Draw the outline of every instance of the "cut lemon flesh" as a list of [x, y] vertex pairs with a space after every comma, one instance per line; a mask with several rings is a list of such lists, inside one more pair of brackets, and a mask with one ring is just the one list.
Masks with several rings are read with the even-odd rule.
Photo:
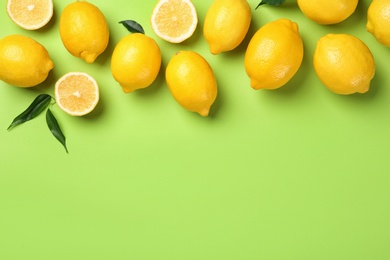
[[152, 14], [151, 21], [152, 27], [157, 36], [169, 42], [176, 43], [182, 42], [192, 36], [197, 26], [198, 20], [196, 10], [194, 6], [190, 0], [160, 0], [155, 7]]
[[56, 82], [55, 87], [55, 97], [57, 105], [64, 111], [69, 114], [73, 116], [82, 116], [87, 114], [91, 112], [96, 106], [99, 100], [99, 90], [97, 82], [91, 76], [86, 73], [82, 72], [69, 72], [63, 76]]
[[47, 24], [51, 19], [53, 15], [53, 4], [52, 0], [7, 0], [7, 12], [9, 16], [14, 23], [27, 30], [35, 30], [41, 28]]

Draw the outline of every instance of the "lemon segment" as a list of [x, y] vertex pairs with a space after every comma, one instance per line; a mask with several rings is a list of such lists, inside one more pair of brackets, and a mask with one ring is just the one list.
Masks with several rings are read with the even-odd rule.
[[190, 0], [159, 0], [153, 10], [151, 18], [151, 22], [152, 28], [156, 35], [162, 39], [172, 43], [180, 43], [191, 37], [195, 31], [198, 23], [196, 8]]
[[57, 105], [65, 112], [73, 116], [83, 116], [93, 111], [98, 103], [99, 99], [99, 89], [98, 85], [96, 81], [93, 77], [86, 73], [82, 72], [69, 72], [61, 77], [55, 84], [55, 97]]
[[27, 30], [36, 30], [41, 28], [47, 24], [51, 19], [53, 15], [53, 0], [7, 0], [7, 13], [13, 22], [19, 26]]

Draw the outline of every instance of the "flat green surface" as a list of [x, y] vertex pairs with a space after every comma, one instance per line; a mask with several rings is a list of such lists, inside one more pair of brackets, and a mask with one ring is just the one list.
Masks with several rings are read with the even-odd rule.
[[[58, 30], [60, 13], [70, 1], [57, 0], [55, 4], [55, 14], [50, 24], [38, 31], [27, 32], [13, 24], [6, 14], [4, 0], [0, 14], [0, 37], [16, 33], [30, 36], [46, 46], [56, 66], [45, 83], [33, 89], [22, 89], [0, 83], [0, 260], [101, 260], [105, 259], [168, 260], [291, 260], [390, 260], [390, 137], [390, 75], [389, 71], [390, 49], [382, 46], [365, 30], [366, 13], [370, 0], [361, 0], [355, 13], [347, 20], [337, 25], [327, 26], [318, 25], [304, 17], [293, 0], [277, 8], [264, 6], [254, 10], [258, 3], [251, 0], [253, 20], [247, 38], [237, 50], [216, 56], [210, 54], [202, 32], [205, 15], [211, 1], [193, 0], [198, 12], [199, 24], [193, 37], [184, 43], [176, 45], [161, 41], [152, 31], [149, 18], [156, 1], [100, 0], [91, 1], [101, 9], [108, 21], [111, 34], [108, 50], [92, 65], [70, 55], [62, 45]], [[250, 38], [261, 25], [281, 17], [289, 18], [298, 23], [305, 46], [305, 56], [301, 69], [287, 85], [277, 91], [255, 91], [250, 88], [243, 64], [244, 53]], [[376, 61], [377, 71], [369, 92], [363, 95], [342, 96], [331, 93], [319, 81], [312, 68], [312, 57], [316, 41], [329, 32], [354, 34], [370, 47]], [[26, 108], [39, 93], [53, 94], [54, 81], [69, 71], [83, 71], [92, 75], [100, 85], [101, 99], [96, 111], [85, 117], [71, 117], [53, 105], [52, 110], [67, 137], [69, 155], [49, 132], [43, 115], [10, 131], [6, 130], [14, 117]], [[115, 45], [128, 32], [117, 22], [132, 18], [142, 24], [147, 34], [157, 40], [163, 54], [163, 68], [156, 82], [150, 88], [126, 95], [110, 74], [110, 57]], [[196, 51], [204, 56], [213, 68], [219, 85], [219, 94], [208, 119], [184, 110], [173, 99], [165, 83], [164, 70], [171, 56], [180, 49]]]

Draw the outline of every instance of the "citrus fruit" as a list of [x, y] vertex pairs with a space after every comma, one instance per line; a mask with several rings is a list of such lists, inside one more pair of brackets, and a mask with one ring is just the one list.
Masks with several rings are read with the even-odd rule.
[[235, 49], [244, 39], [248, 31], [251, 20], [251, 10], [247, 0], [215, 0], [211, 5], [207, 12], [204, 23], [204, 31], [203, 29], [204, 36], [209, 45], [210, 50], [212, 54], [217, 54]]
[[245, 70], [249, 77], [252, 88], [256, 90], [261, 89], [276, 89], [281, 87], [287, 83], [296, 73], [300, 67], [303, 59], [303, 43], [299, 33], [298, 25], [290, 20], [283, 18], [268, 23], [261, 27], [254, 35], [250, 41], [247, 48], [244, 59]]
[[88, 63], [93, 63], [98, 56], [103, 53], [107, 47], [109, 39], [109, 29], [105, 17], [98, 7], [86, 1], [76, 1], [66, 6], [61, 15], [59, 28], [61, 39], [65, 47], [73, 56], [78, 57], [84, 60]]
[[98, 85], [94, 78], [88, 74], [83, 72], [69, 72], [61, 77], [55, 84], [55, 97], [57, 105], [64, 111], [69, 114], [73, 116], [81, 116], [85, 115], [89, 113], [95, 108], [98, 103], [99, 99], [99, 90]]
[[385, 46], [390, 47], [390, 0], [373, 0], [370, 5], [367, 12], [367, 21], [366, 28], [379, 42]]
[[155, 32], [157, 36], [169, 42], [176, 43], [182, 42], [192, 36], [197, 26], [198, 21], [197, 17], [197, 13], [195, 8], [193, 4], [190, 0], [159, 0], [153, 11], [151, 18], [151, 23], [153, 31]]
[[354, 36], [347, 34], [327, 34], [318, 40], [315, 50], [313, 60], [315, 71], [321, 82], [329, 89], [335, 93], [341, 94], [366, 93], [369, 89], [371, 80], [374, 76], [375, 72], [375, 63], [371, 52], [364, 42]]
[[53, 68], [54, 64], [50, 58], [49, 54], [46, 48], [36, 41], [29, 37], [20, 35], [10, 35], [0, 39], [0, 79], [11, 85], [21, 87], [33, 87], [43, 82], [47, 77], [49, 73]]
[[208, 116], [211, 105], [213, 104], [217, 96], [217, 84], [215, 76], [212, 69], [207, 61], [199, 54], [193, 51], [180, 51], [174, 55], [169, 62], [166, 69], [166, 82], [174, 98], [181, 106], [190, 111], [199, 113], [202, 116]]
[[297, 3], [300, 9], [306, 17], [320, 24], [335, 24], [343, 21], [353, 14], [355, 11], [359, 0], [329, 0], [325, 1], [321, 0], [297, 0]]
[[111, 71], [114, 78], [121, 85], [124, 92], [128, 93], [138, 89], [145, 88], [151, 85], [158, 75], [160, 68], [162, 59], [160, 49], [155, 40], [141, 33], [134, 33], [126, 36], [121, 39], [116, 46], [113, 52], [111, 60]]
[[53, 4], [52, 0], [7, 0], [7, 12], [12, 21], [19, 26], [27, 30], [35, 30], [41, 28], [47, 24], [51, 19], [53, 15]]

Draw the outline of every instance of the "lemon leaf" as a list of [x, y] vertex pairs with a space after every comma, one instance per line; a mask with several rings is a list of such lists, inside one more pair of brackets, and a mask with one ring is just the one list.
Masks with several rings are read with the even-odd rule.
[[284, 0], [261, 0], [261, 1], [255, 9], [256, 9], [260, 6], [264, 4], [276, 6], [283, 4], [286, 1]]
[[41, 113], [42, 113], [44, 109], [48, 107], [52, 98], [50, 95], [46, 94], [39, 94], [33, 101], [25, 111], [24, 111], [15, 118], [11, 124], [7, 129], [8, 130], [9, 130], [14, 127], [32, 119], [36, 117]]
[[145, 34], [143, 27], [138, 23], [136, 21], [130, 20], [125, 20], [118, 22], [120, 23], [129, 31], [133, 33], [140, 33]]
[[68, 150], [66, 146], [66, 139], [59, 126], [58, 122], [52, 113], [50, 109], [48, 109], [46, 113], [46, 121], [49, 128], [54, 137], [63, 145], [67, 153], [68, 153]]

